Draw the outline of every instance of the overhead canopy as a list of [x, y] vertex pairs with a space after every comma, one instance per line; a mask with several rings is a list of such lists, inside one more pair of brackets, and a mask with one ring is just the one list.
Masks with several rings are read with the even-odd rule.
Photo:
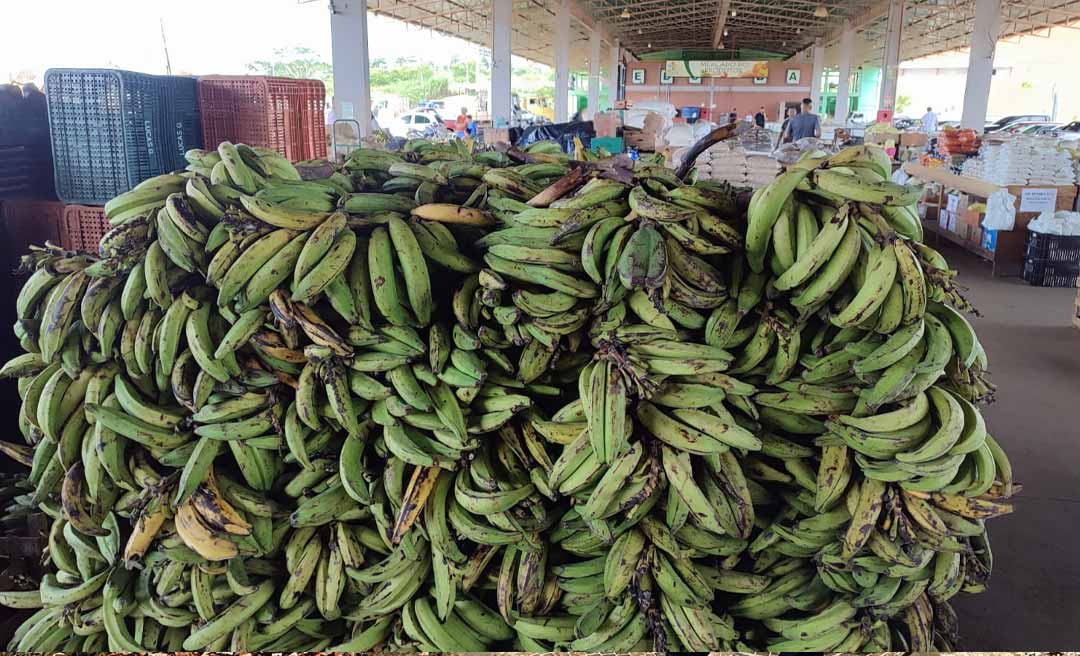
[[[847, 23], [859, 33], [857, 51], [868, 61], [880, 59], [889, 0], [571, 0], [571, 62], [583, 62], [588, 56], [587, 40], [593, 27], [600, 28], [603, 40], [610, 46], [616, 38], [632, 55], [646, 57], [660, 51], [721, 48], [736, 53], [758, 52], [787, 57], [804, 49], [819, 39], [826, 45], [836, 41]], [[369, 0], [369, 11], [481, 45], [490, 46], [492, 25], [492, 0]], [[967, 46], [972, 28], [975, 0], [907, 0], [901, 55], [902, 61]], [[553, 64], [554, 15], [564, 7], [563, 0], [514, 0], [512, 47], [514, 54], [548, 65]], [[1071, 22], [1080, 20], [1080, 0], [1003, 0], [1003, 37], [1028, 34], [1050, 27], [1068, 27]]]
[[[968, 47], [975, 16], [975, 0], [907, 0], [901, 46], [901, 60], [903, 61]], [[1060, 27], [1076, 29], [1069, 24], [1080, 20], [1080, 0], [1003, 0], [1000, 38], [1004, 39], [1038, 32], [1047, 28]], [[861, 38], [871, 46], [866, 53], [869, 60], [879, 60], [886, 26], [885, 14], [883, 14], [867, 24]]]
[[[490, 47], [492, 30], [492, 0], [369, 0], [369, 12], [397, 19], [418, 27], [457, 37], [479, 45]], [[556, 11], [562, 7], [560, 0], [515, 0], [511, 42], [513, 54], [547, 65], [554, 65], [553, 48]], [[571, 61], [582, 62], [587, 58], [590, 31], [595, 24], [591, 17], [575, 6], [570, 24]]]
[[791, 55], [843, 24], [844, 19], [871, 6], [876, 0], [827, 0], [821, 3], [814, 0], [718, 0], [710, 2], [695, 0], [588, 0], [589, 11], [598, 20], [608, 25], [626, 46], [637, 54], [677, 48], [715, 48], [723, 44], [724, 49], [748, 48]]

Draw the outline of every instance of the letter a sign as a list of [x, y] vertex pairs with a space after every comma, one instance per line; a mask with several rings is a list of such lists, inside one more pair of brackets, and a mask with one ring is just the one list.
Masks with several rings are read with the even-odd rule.
[[786, 84], [791, 85], [796, 85], [800, 83], [801, 69], [787, 69], [786, 74]]

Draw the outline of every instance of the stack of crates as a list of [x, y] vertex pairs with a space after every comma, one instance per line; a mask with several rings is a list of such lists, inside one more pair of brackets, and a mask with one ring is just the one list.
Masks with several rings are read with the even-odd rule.
[[1023, 279], [1035, 286], [1052, 287], [1075, 287], [1080, 274], [1080, 236], [1067, 236], [1041, 233], [1029, 231], [1027, 235], [1024, 264]]
[[44, 74], [57, 196], [69, 204], [100, 205], [148, 178], [185, 167], [184, 151], [203, 146], [199, 117], [195, 78], [150, 75], [119, 70], [97, 69], [50, 69]]
[[48, 120], [45, 97], [40, 91], [22, 89], [16, 85], [0, 85], [0, 198], [19, 198], [48, 199], [53, 197], [52, 170]]
[[198, 87], [202, 128], [207, 148], [215, 148], [219, 143], [226, 141], [273, 149], [292, 161], [325, 158], [328, 144], [324, 110], [325, 88], [322, 81], [258, 76], [207, 76], [199, 78]]

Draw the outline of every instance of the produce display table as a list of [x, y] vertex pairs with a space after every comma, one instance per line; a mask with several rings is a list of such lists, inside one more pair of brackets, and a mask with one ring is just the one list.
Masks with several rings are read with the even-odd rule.
[[[1025, 247], [1028, 223], [1039, 215], [1041, 211], [1021, 211], [1022, 203], [1026, 191], [1031, 196], [1034, 192], [1048, 193], [1051, 189], [1055, 195], [1054, 210], [1072, 210], [1076, 199], [1077, 189], [1075, 185], [1015, 185], [1001, 186], [979, 179], [954, 174], [942, 168], [933, 168], [909, 162], [902, 168], [908, 175], [926, 181], [941, 184], [943, 197], [946, 190], [960, 191], [979, 201], [984, 201], [997, 190], [1005, 189], [1017, 199], [1017, 210], [1014, 229], [993, 231], [991, 239], [966, 239], [952, 231], [943, 229], [937, 221], [924, 221], [924, 231], [934, 233], [937, 237], [958, 245], [993, 263], [993, 276], [1018, 276], [1023, 272]], [[990, 232], [983, 229], [983, 234]]]

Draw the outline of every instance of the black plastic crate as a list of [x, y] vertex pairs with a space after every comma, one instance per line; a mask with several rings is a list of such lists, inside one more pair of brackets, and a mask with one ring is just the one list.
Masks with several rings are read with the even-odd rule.
[[1076, 286], [1078, 276], [1080, 276], [1080, 263], [1071, 262], [1056, 262], [1044, 259], [1032, 258], [1026, 258], [1024, 264], [1023, 279], [1033, 286], [1052, 287], [1072, 287]]
[[47, 152], [49, 148], [48, 118], [46, 100], [40, 91], [25, 91], [16, 85], [0, 85], [3, 89], [0, 93], [0, 147], [11, 146], [40, 146]]
[[57, 196], [69, 204], [99, 205], [150, 177], [182, 168], [186, 165], [183, 155], [186, 150], [203, 146], [195, 78], [150, 75], [118, 70], [96, 69], [49, 69], [45, 75], [45, 92], [47, 98]]
[[1080, 236], [1065, 236], [1028, 231], [1026, 241], [1025, 259], [1045, 260], [1049, 262], [1070, 263], [1080, 265]]

